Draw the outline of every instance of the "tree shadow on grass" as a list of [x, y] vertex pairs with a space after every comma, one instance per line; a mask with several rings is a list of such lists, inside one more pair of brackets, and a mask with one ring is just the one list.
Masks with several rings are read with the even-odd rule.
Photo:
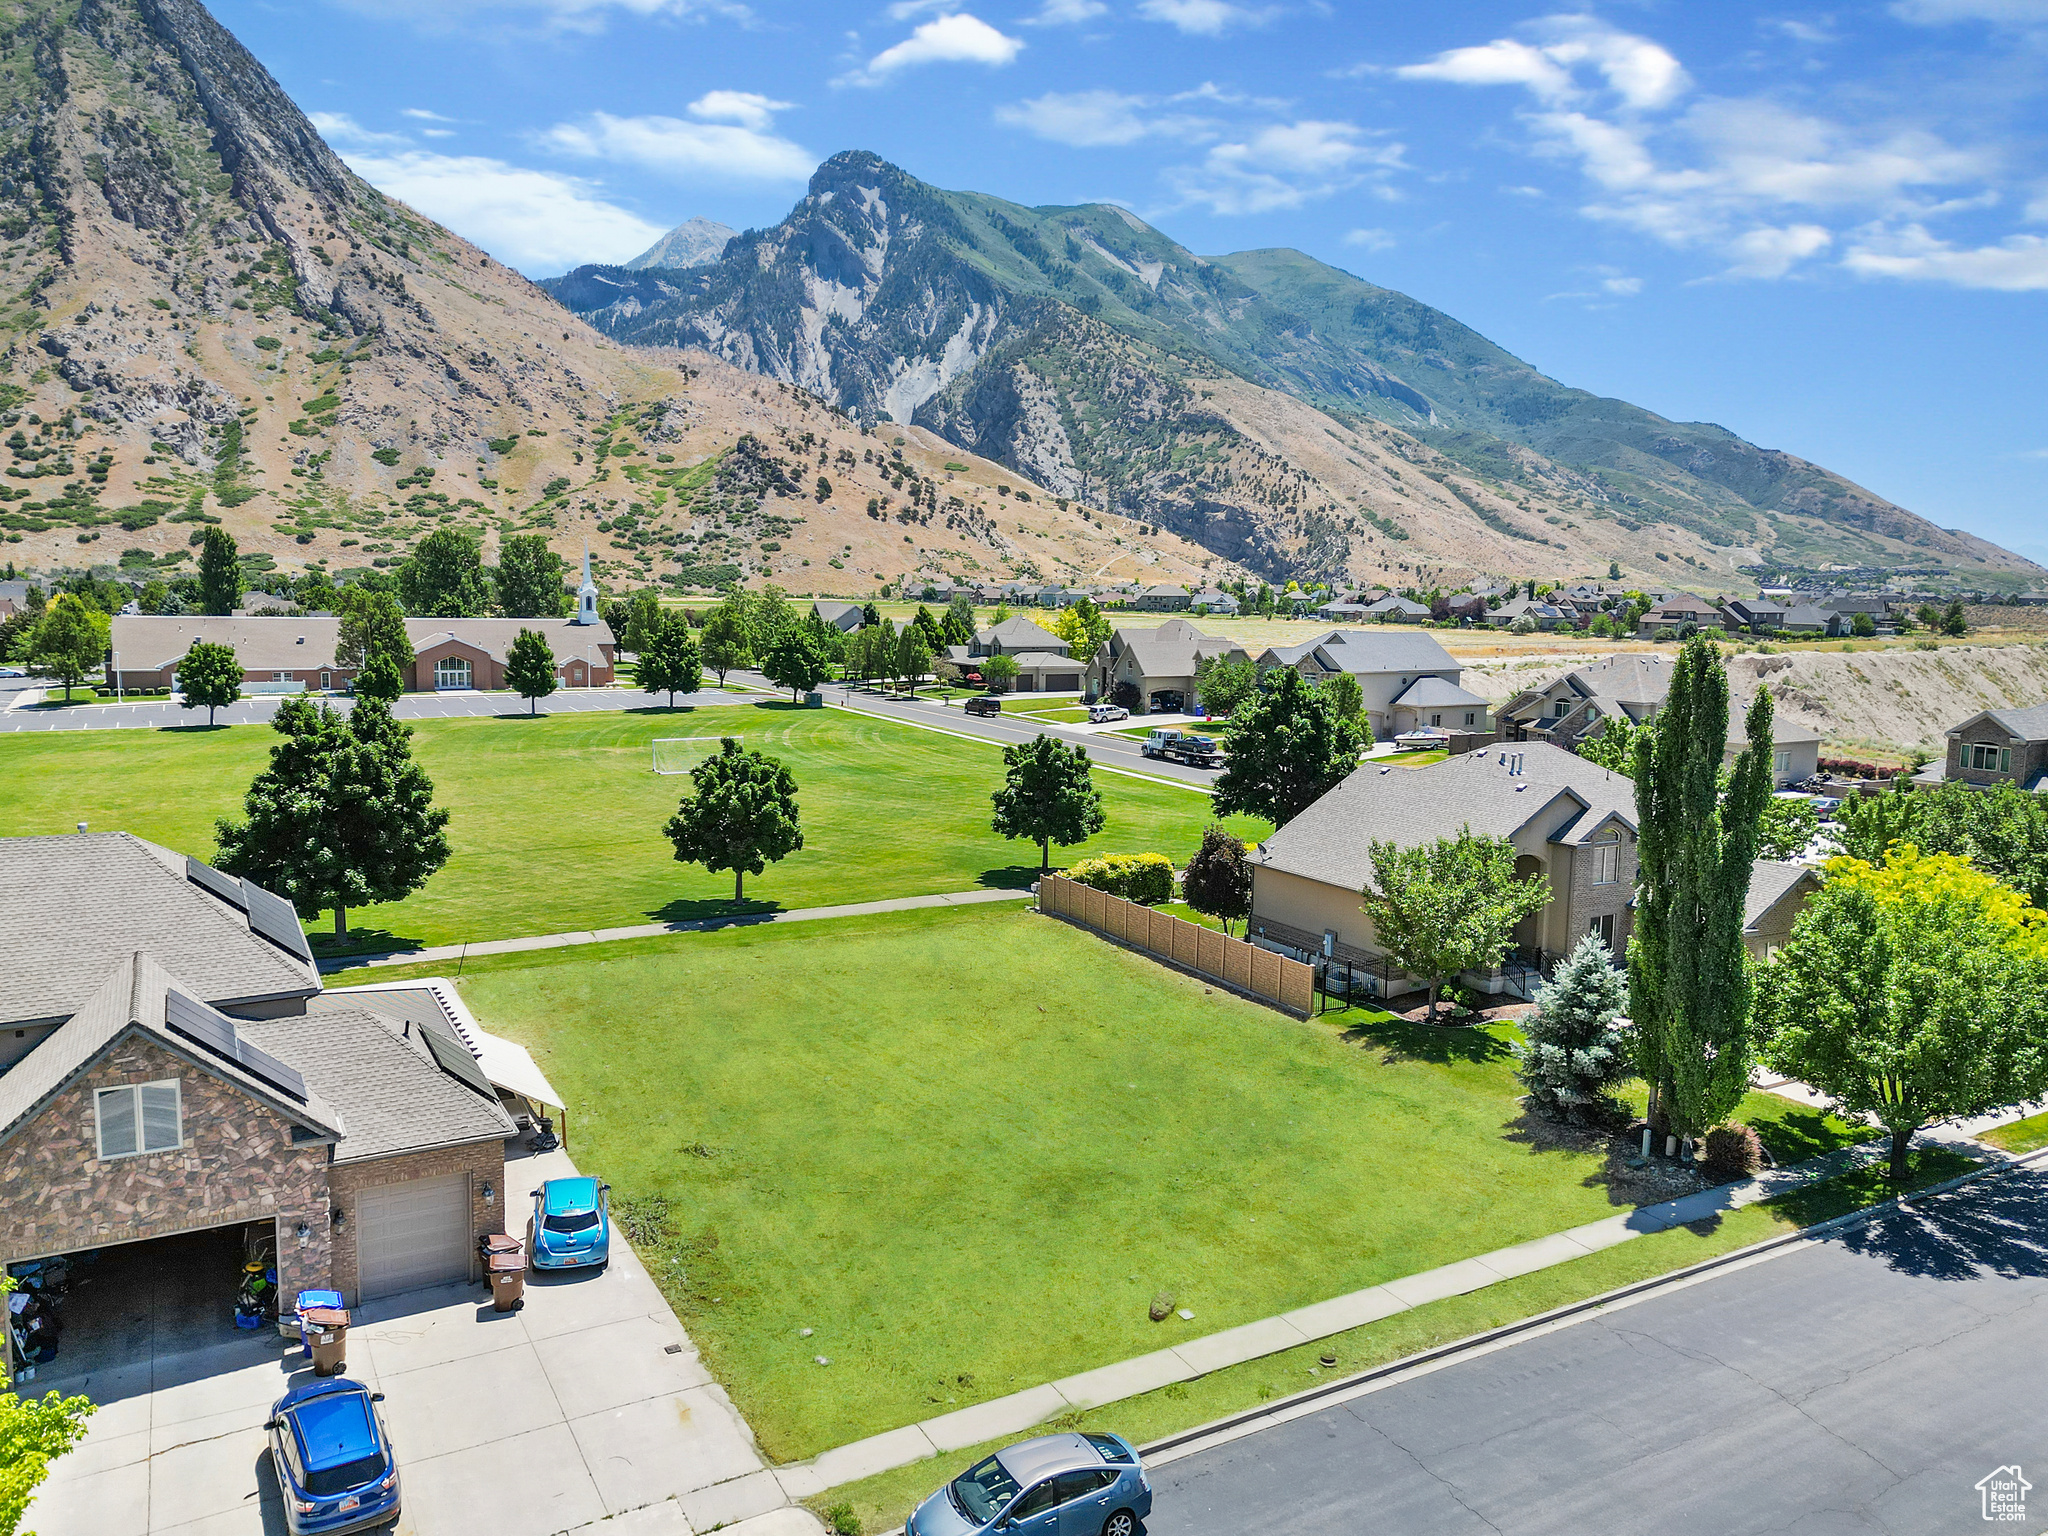
[[533, 720], [543, 720], [551, 718], [550, 712], [544, 709], [536, 712], [530, 712], [522, 710], [502, 712], [490, 717], [497, 720], [504, 721], [516, 720], [520, 721]]
[[977, 876], [977, 884], [985, 888], [1019, 890], [1027, 889], [1045, 874], [1037, 866], [1014, 865], [986, 869]]
[[385, 929], [370, 927], [352, 927], [344, 938], [337, 940], [333, 932], [308, 932], [307, 937], [316, 959], [341, 958], [364, 954], [400, 953], [415, 951], [426, 947], [425, 941], [417, 937], [400, 935]]
[[1366, 1022], [1345, 1030], [1342, 1037], [1346, 1042], [1379, 1049], [1386, 1065], [1416, 1060], [1442, 1066], [1454, 1063], [1482, 1064], [1504, 1060], [1512, 1055], [1509, 1045], [1484, 1029], [1413, 1024], [1396, 1019]]
[[202, 734], [233, 729], [231, 722], [221, 722], [209, 723], [202, 721], [196, 722], [158, 727], [161, 733], [197, 733]]
[[802, 712], [808, 710], [812, 707], [801, 702], [782, 699], [755, 699], [751, 707], [769, 711]]
[[657, 716], [689, 714], [695, 712], [697, 706], [688, 704], [672, 705], [639, 706], [627, 709], [621, 712], [636, 715], [653, 715]]
[[1800, 1109], [1772, 1118], [1759, 1118], [1749, 1122], [1777, 1164], [1784, 1165], [1800, 1162], [1837, 1150], [1843, 1146], [1870, 1140], [1880, 1133], [1869, 1127], [1862, 1127], [1846, 1138], [1832, 1125], [1828, 1114], [1816, 1109]]
[[679, 898], [647, 913], [650, 920], [667, 923], [695, 923], [740, 924], [763, 921], [775, 914], [787, 910], [781, 901], [752, 899], [736, 902], [729, 898]]

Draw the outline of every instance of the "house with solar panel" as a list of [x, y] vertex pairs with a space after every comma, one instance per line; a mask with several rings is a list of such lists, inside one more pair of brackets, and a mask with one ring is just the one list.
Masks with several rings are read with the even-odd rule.
[[125, 832], [3, 839], [0, 846], [0, 1090], [0, 1262], [19, 1275], [91, 1265], [95, 1285], [72, 1295], [63, 1336], [90, 1351], [91, 1315], [177, 1296], [208, 1298], [206, 1325], [218, 1330], [246, 1262], [275, 1265], [280, 1293], [335, 1288], [352, 1302], [476, 1276], [476, 1238], [506, 1229], [505, 1162], [516, 1113], [559, 1100], [521, 1049], [478, 1030], [448, 986], [426, 982], [326, 993], [294, 907], [271, 892]]

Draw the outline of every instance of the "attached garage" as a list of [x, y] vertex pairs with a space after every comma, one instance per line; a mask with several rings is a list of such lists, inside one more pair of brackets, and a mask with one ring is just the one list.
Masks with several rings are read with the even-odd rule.
[[459, 1173], [361, 1189], [356, 1202], [359, 1295], [361, 1300], [469, 1278], [474, 1244], [469, 1174]]

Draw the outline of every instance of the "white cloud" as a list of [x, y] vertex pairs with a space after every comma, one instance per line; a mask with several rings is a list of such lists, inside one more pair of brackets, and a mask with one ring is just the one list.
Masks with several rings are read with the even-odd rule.
[[1040, 10], [1035, 16], [1023, 18], [1023, 24], [1041, 26], [1078, 25], [1095, 19], [1107, 13], [1109, 7], [1101, 0], [1044, 0]]
[[758, 93], [714, 89], [686, 106], [690, 115], [704, 121], [734, 123], [757, 133], [772, 128], [774, 114], [791, 109], [794, 103], [774, 100]]
[[1375, 252], [1392, 248], [1398, 243], [1389, 231], [1378, 228], [1355, 228], [1346, 233], [1342, 239], [1345, 244], [1362, 248], [1370, 252]]
[[421, 130], [422, 136], [432, 139], [443, 139], [457, 136], [453, 129], [428, 128]]
[[970, 13], [954, 12], [920, 24], [908, 38], [876, 54], [864, 68], [843, 78], [843, 83], [878, 84], [901, 69], [936, 63], [963, 62], [998, 67], [1011, 63], [1024, 46], [1022, 40], [1009, 37]]
[[364, 147], [408, 145], [410, 141], [405, 134], [377, 132], [365, 129], [347, 113], [313, 112], [307, 116], [322, 137], [337, 146], [355, 145]]
[[668, 173], [718, 177], [733, 180], [790, 181], [807, 179], [818, 161], [812, 153], [784, 138], [733, 124], [690, 122], [665, 116], [618, 117], [598, 111], [582, 122], [558, 124], [538, 136], [538, 142], [555, 152], [576, 157], [633, 164]]
[[1254, 10], [1225, 0], [1142, 0], [1137, 10], [1144, 19], [1170, 24], [1183, 33], [1216, 37], [1236, 25], [1255, 26], [1264, 24], [1272, 15], [1271, 9]]
[[1545, 104], [1560, 105], [1589, 99], [1595, 92], [1577, 73], [1582, 65], [1591, 69], [1625, 108], [1640, 110], [1665, 106], [1690, 89], [1690, 80], [1674, 55], [1649, 39], [1618, 31], [1587, 17], [1553, 17], [1534, 25], [1539, 43], [1500, 38], [1482, 45], [1446, 51], [1425, 62], [1395, 69], [1396, 77], [1476, 85], [1520, 84]]
[[533, 14], [543, 25], [556, 30], [594, 32], [603, 30], [614, 12], [645, 18], [699, 19], [713, 15], [745, 20], [752, 14], [739, 0], [339, 0], [357, 13], [411, 22], [424, 30], [447, 30], [476, 19], [496, 28], [508, 12]]
[[605, 200], [597, 184], [573, 177], [509, 165], [494, 159], [411, 150], [390, 154], [348, 154], [351, 167], [378, 188], [441, 223], [517, 269], [540, 276], [556, 273], [583, 262], [625, 261], [653, 244], [666, 230]]
[[1123, 146], [1151, 136], [1169, 136], [1185, 140], [1205, 140], [1216, 136], [1215, 126], [1207, 119], [1181, 114], [1152, 115], [1149, 110], [1159, 105], [1158, 99], [1106, 90], [1094, 90], [1070, 93], [1053, 93], [996, 108], [997, 122], [1025, 129], [1042, 138], [1076, 147]]
[[1995, 245], [1961, 248], [1936, 238], [1920, 226], [1910, 225], [1898, 231], [1866, 234], [1844, 257], [1843, 266], [1862, 275], [1906, 280], [1942, 282], [1960, 287], [2016, 292], [2048, 290], [2048, 237], [2014, 234]]
[[455, 123], [459, 121], [427, 109], [416, 108], [405, 108], [400, 111], [401, 116], [422, 121], [445, 124]]
[[1798, 264], [1826, 250], [1833, 242], [1833, 236], [1825, 227], [1813, 224], [1799, 224], [1783, 227], [1761, 227], [1744, 231], [1728, 242], [1728, 252], [1734, 258], [1725, 275], [1736, 277], [1776, 278], [1784, 276]]
[[1607, 293], [1618, 296], [1632, 296], [1641, 292], [1644, 283], [1640, 277], [1624, 275], [1613, 275], [1602, 278], [1602, 287]]
[[1215, 144], [1201, 163], [1169, 170], [1166, 178], [1186, 202], [1202, 204], [1219, 214], [1245, 214], [1297, 207], [1309, 201], [1369, 182], [1385, 197], [1395, 195], [1384, 178], [1404, 165], [1402, 144], [1374, 139], [1364, 130], [1348, 122], [1306, 120], [1265, 127], [1239, 141]]

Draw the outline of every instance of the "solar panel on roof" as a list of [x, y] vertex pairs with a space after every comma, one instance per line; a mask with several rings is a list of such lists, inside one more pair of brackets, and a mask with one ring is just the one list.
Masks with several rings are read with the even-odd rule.
[[252, 931], [303, 960], [311, 961], [313, 957], [296, 911], [290, 902], [254, 884], [242, 882], [247, 899], [246, 909]]
[[452, 1033], [426, 1025], [420, 1032], [436, 1063], [446, 1072], [487, 1098], [495, 1100], [497, 1094], [476, 1059]]
[[166, 993], [165, 1021], [171, 1029], [231, 1062], [238, 1062], [237, 1047], [239, 1042], [231, 1022], [215, 1011], [175, 991]]
[[291, 1067], [246, 1041], [237, 1039], [237, 1054], [240, 1064], [250, 1073], [293, 1098], [303, 1102], [308, 1098], [307, 1086], [301, 1074]]
[[244, 883], [237, 878], [223, 873], [188, 855], [187, 873], [190, 880], [239, 910], [247, 911], [249, 903], [244, 893]]

